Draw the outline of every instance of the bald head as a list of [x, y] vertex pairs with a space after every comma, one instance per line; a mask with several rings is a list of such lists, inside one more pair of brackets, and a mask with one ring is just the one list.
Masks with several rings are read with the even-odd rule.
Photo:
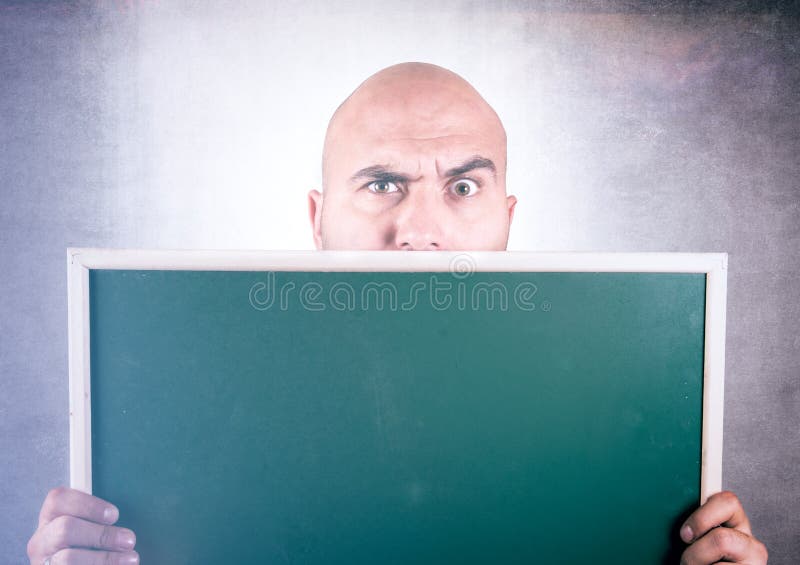
[[309, 210], [316, 246], [321, 249], [452, 249], [505, 250], [516, 198], [505, 195], [506, 151], [506, 133], [496, 113], [467, 81], [447, 69], [426, 63], [403, 63], [386, 68], [369, 77], [339, 106], [329, 123], [323, 150], [323, 192], [312, 190], [309, 194]]
[[337, 157], [337, 149], [355, 135], [371, 138], [380, 137], [388, 134], [401, 138], [429, 139], [456, 134], [475, 134], [489, 138], [494, 143], [502, 147], [502, 159], [496, 164], [505, 175], [506, 161], [506, 133], [501, 121], [495, 112], [470, 83], [454, 72], [433, 64], [417, 62], [407, 62], [388, 67], [367, 78], [335, 111], [328, 125], [323, 151], [323, 187], [328, 187], [327, 174], [330, 162]]

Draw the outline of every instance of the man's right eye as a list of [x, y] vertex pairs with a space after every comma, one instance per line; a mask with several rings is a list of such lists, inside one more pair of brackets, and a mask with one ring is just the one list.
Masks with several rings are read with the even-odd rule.
[[395, 192], [399, 191], [399, 187], [394, 183], [390, 181], [373, 181], [366, 186], [370, 191], [374, 193], [383, 194]]

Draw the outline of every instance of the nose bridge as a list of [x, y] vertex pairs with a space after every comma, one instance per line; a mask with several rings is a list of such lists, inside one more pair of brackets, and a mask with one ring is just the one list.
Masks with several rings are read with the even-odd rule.
[[421, 184], [409, 191], [398, 208], [396, 219], [396, 232], [395, 236], [398, 249], [417, 250], [439, 250], [445, 248], [444, 236], [441, 222], [442, 204], [437, 197], [437, 191], [432, 187]]

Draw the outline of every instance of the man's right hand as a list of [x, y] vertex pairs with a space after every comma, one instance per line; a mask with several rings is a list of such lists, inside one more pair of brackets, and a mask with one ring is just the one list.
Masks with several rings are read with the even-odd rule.
[[133, 549], [136, 541], [134, 532], [128, 529], [112, 526], [119, 519], [119, 511], [115, 506], [101, 499], [74, 489], [59, 487], [50, 491], [41, 508], [38, 528], [28, 542], [27, 551], [31, 565], [42, 565], [49, 559], [49, 565], [79, 564], [84, 565], [131, 565], [139, 563], [139, 556]]

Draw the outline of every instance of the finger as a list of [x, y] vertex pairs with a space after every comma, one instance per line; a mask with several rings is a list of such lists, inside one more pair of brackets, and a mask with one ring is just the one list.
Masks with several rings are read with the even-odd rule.
[[680, 535], [684, 542], [689, 543], [701, 537], [715, 527], [722, 525], [728, 528], [733, 528], [747, 535], [751, 535], [750, 523], [738, 498], [732, 492], [723, 491], [712, 496], [687, 519], [680, 531]]
[[139, 563], [139, 555], [135, 552], [126, 552], [122, 553], [112, 552], [95, 551], [80, 549], [64, 549], [52, 556], [50, 561], [50, 565], [135, 565]]
[[718, 527], [697, 540], [684, 551], [681, 563], [688, 565], [707, 565], [722, 561], [753, 564], [767, 564], [767, 554], [765, 546], [760, 542], [751, 536], [733, 528]]
[[66, 515], [73, 516], [101, 524], [113, 524], [119, 519], [119, 511], [114, 505], [99, 498], [74, 489], [63, 487], [58, 487], [49, 492], [40, 511], [39, 526], [46, 524], [59, 516]]
[[136, 541], [134, 532], [128, 529], [114, 526], [98, 524], [70, 516], [60, 516], [42, 527], [37, 533], [37, 543], [36, 553], [40, 555], [53, 555], [63, 549], [76, 548], [99, 549], [117, 551], [128, 551], [133, 549]]

